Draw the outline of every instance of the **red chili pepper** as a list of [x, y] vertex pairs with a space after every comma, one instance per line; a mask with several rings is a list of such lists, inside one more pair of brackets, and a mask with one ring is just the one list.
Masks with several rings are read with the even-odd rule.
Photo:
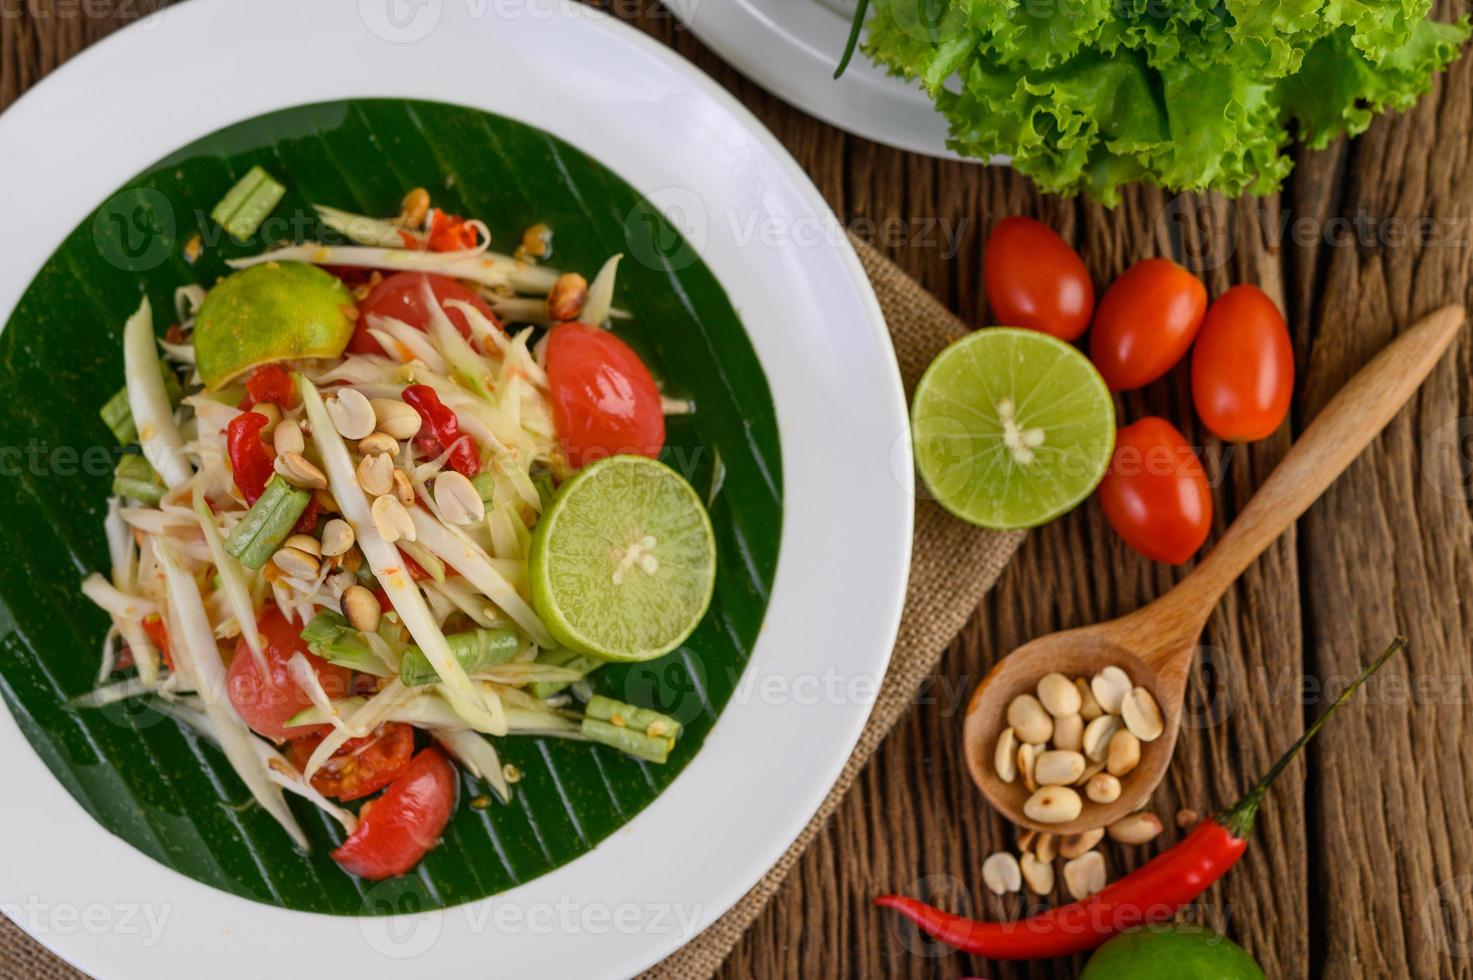
[[317, 521], [322, 511], [322, 507], [318, 502], [316, 494], [313, 494], [293, 529], [293, 534], [311, 534], [315, 529]]
[[410, 385], [402, 393], [403, 400], [417, 411], [433, 436], [442, 446], [450, 449], [449, 463], [456, 471], [467, 477], [473, 477], [481, 470], [475, 449], [469, 437], [462, 434], [455, 413], [443, 404], [433, 389], [426, 385]]
[[274, 472], [272, 456], [261, 441], [261, 433], [269, 423], [267, 416], [254, 412], [246, 412], [233, 419], [226, 428], [227, 447], [236, 485], [248, 504], [253, 504], [261, 495]]
[[142, 630], [160, 653], [165, 664], [169, 670], [174, 670], [170, 641], [167, 627], [160, 615], [155, 613], [147, 616], [141, 622]]
[[448, 214], [438, 209], [433, 209], [431, 213], [428, 246], [431, 251], [458, 251], [476, 248], [478, 236], [476, 229], [458, 216]]
[[278, 365], [271, 364], [259, 367], [254, 370], [246, 382], [247, 393], [252, 404], [273, 403], [284, 409], [291, 407], [295, 393], [295, 386], [287, 372]]
[[1187, 837], [1140, 868], [1083, 901], [1064, 905], [1016, 922], [986, 923], [947, 913], [918, 900], [893, 894], [876, 898], [876, 905], [893, 909], [917, 924], [924, 933], [961, 951], [1002, 960], [1028, 960], [1066, 956], [1093, 949], [1123, 930], [1172, 918], [1178, 910], [1192, 902], [1237, 862], [1248, 847], [1248, 838], [1267, 789], [1327, 721], [1373, 673], [1406, 644], [1400, 637], [1361, 673], [1236, 805], [1198, 825]]

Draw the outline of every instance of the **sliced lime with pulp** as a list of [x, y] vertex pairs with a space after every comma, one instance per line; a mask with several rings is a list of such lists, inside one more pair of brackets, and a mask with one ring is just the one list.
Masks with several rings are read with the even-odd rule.
[[197, 368], [207, 389], [215, 390], [255, 367], [270, 363], [315, 358], [332, 358], [341, 355], [354, 331], [352, 295], [338, 278], [312, 265], [287, 262], [262, 264], [231, 274], [209, 290], [197, 313], [193, 339]]
[[715, 579], [715, 541], [708, 515], [691, 486], [666, 465], [641, 456], [612, 456], [583, 469], [561, 487], [536, 526], [529, 558], [534, 609], [555, 638], [570, 649], [610, 661], [645, 661], [675, 650], [692, 632], [710, 605]]
[[975, 331], [946, 348], [929, 367], [916, 389], [911, 411], [917, 468], [933, 496], [947, 510], [966, 521], [989, 528], [1011, 529], [1037, 526], [1073, 509], [1093, 491], [1105, 473], [1114, 447], [1115, 417], [1111, 394], [1090, 361], [1072, 346], [1046, 334], [1017, 328], [992, 328]]

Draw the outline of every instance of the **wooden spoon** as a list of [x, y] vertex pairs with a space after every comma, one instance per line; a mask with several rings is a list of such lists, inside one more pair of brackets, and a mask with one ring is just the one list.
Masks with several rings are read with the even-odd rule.
[[[1423, 382], [1463, 325], [1465, 310], [1451, 305], [1427, 316], [1388, 345], [1329, 402], [1286, 455], [1206, 558], [1168, 593], [1138, 611], [1106, 623], [1052, 634], [1033, 640], [1000, 660], [978, 686], [968, 706], [964, 727], [964, 753], [973, 779], [990, 802], [1014, 824], [1056, 834], [1072, 834], [1108, 825], [1142, 807], [1163, 778], [1178, 735], [1186, 685], [1198, 639], [1213, 608], [1236, 578], [1323, 493], [1388, 423]], [[1009, 784], [998, 778], [993, 751], [1005, 726], [1008, 705], [1020, 694], [1035, 693], [1038, 680], [1050, 672], [1088, 679], [1109, 665], [1121, 666], [1136, 685], [1151, 691], [1161, 709], [1165, 727], [1160, 737], [1142, 745], [1139, 766], [1121, 778], [1122, 794], [1111, 804], [1094, 804], [1077, 788], [1084, 805], [1079, 817], [1062, 823], [1042, 823], [1025, 816], [1024, 804], [1030, 795], [1020, 774]]]

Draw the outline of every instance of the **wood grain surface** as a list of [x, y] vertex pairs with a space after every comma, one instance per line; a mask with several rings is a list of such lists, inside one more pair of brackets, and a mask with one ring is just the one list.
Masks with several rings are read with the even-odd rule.
[[[1189, 692], [1189, 715], [1172, 770], [1151, 804], [1175, 839], [1178, 808], [1207, 812], [1230, 803], [1294, 738], [1364, 660], [1400, 631], [1412, 641], [1408, 657], [1390, 666], [1359, 707], [1344, 714], [1270, 795], [1247, 858], [1188, 916], [1225, 930], [1257, 956], [1269, 977], [1473, 977], [1473, 606], [1462, 601], [1473, 592], [1473, 339], [1463, 336], [1411, 404], [1323, 499], [1233, 587], [1209, 622]], [[972, 325], [989, 322], [979, 280], [982, 245], [991, 224], [1008, 214], [1036, 214], [1078, 244], [1098, 284], [1145, 256], [1171, 255], [1199, 272], [1214, 296], [1236, 282], [1257, 282], [1279, 300], [1290, 319], [1299, 370], [1291, 424], [1259, 445], [1230, 449], [1209, 438], [1193, 419], [1185, 369], [1122, 400], [1122, 419], [1162, 413], [1200, 445], [1215, 486], [1218, 534], [1335, 390], [1401, 329], [1447, 302], [1473, 305], [1473, 58], [1464, 58], [1413, 111], [1380, 119], [1362, 139], [1298, 156], [1296, 169], [1280, 196], [1235, 201], [1133, 188], [1116, 209], [1043, 195], [1011, 171], [921, 158], [850, 137], [787, 106], [722, 63], [651, 0], [624, 0], [612, 10], [672, 46], [736, 94], [789, 148], [848, 227], [874, 242]], [[868, 904], [876, 893], [899, 890], [993, 917], [1018, 913], [1023, 901], [983, 895], [979, 871], [986, 854], [1012, 845], [1012, 832], [986, 807], [965, 773], [959, 735], [968, 690], [999, 656], [1034, 636], [1128, 612], [1163, 592], [1185, 572], [1153, 565], [1123, 547], [1094, 503], [1033, 534], [791, 879], [725, 965], [728, 977], [1073, 977], [1080, 962], [1001, 966], [929, 947]], [[0, 0], [0, 108], [92, 41], [154, 8], [149, 0]], [[1106, 851], [1112, 874], [1139, 865], [1158, 845]], [[1442, 16], [1468, 13], [1468, 2], [1441, 1]]]

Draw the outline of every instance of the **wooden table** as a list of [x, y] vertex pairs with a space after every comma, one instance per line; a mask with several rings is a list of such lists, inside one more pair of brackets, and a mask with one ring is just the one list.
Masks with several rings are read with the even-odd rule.
[[[1344, 714], [1270, 795], [1247, 859], [1193, 913], [1244, 943], [1272, 977], [1473, 977], [1473, 677], [1473, 608], [1461, 602], [1473, 589], [1473, 340], [1464, 337], [1407, 410], [1307, 516], [1243, 577], [1210, 622], [1192, 692], [1195, 721], [1152, 808], [1170, 825], [1179, 807], [1207, 811], [1228, 804], [1287, 746], [1361, 663], [1400, 630], [1411, 640], [1411, 652], [1373, 690], [1374, 700]], [[1076, 241], [1100, 284], [1145, 255], [1171, 255], [1199, 270], [1213, 295], [1242, 280], [1259, 283], [1282, 302], [1293, 331], [1299, 371], [1291, 425], [1262, 444], [1230, 450], [1194, 428], [1185, 370], [1123, 400], [1123, 419], [1165, 414], [1199, 442], [1215, 479], [1219, 533], [1331, 393], [1400, 329], [1441, 304], [1473, 304], [1473, 62], [1465, 57], [1412, 112], [1378, 120], [1366, 137], [1316, 153], [1302, 153], [1282, 195], [1234, 202], [1136, 188], [1117, 209], [1042, 195], [1011, 171], [929, 160], [852, 138], [787, 106], [725, 66], [650, 0], [613, 6], [729, 87], [791, 150], [847, 225], [878, 244], [972, 325], [989, 323], [978, 272], [989, 225], [1008, 214], [1034, 213]], [[946, 952], [913, 951], [914, 939], [868, 905], [873, 894], [897, 889], [969, 902], [989, 917], [1015, 910], [980, 888], [980, 863], [1013, 839], [964, 776], [959, 740], [961, 712], [972, 685], [998, 656], [1035, 635], [1129, 611], [1159, 594], [1184, 573], [1146, 562], [1121, 545], [1093, 503], [1032, 536], [795, 873], [726, 965], [729, 977], [929, 976], [1070, 977], [1079, 963], [999, 967]], [[151, 0], [0, 0], [0, 108], [88, 43], [152, 8]], [[1140, 864], [1155, 848], [1107, 851], [1112, 872]]]

